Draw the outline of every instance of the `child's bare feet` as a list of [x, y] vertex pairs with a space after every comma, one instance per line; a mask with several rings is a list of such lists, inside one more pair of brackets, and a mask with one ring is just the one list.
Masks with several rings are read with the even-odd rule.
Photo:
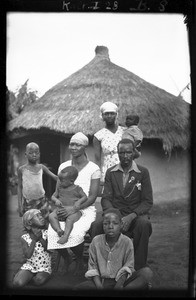
[[61, 229], [60, 228], [57, 232], [58, 236], [61, 237], [64, 233], [65, 232]]
[[68, 241], [69, 235], [65, 234], [60, 237], [60, 238], [57, 242], [57, 243], [62, 244], [66, 243]]

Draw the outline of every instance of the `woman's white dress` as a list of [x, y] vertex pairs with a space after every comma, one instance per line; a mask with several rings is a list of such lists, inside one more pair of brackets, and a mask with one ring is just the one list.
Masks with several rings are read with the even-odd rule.
[[119, 125], [117, 131], [114, 133], [107, 129], [108, 128], [103, 128], [94, 134], [94, 135], [98, 140], [101, 144], [102, 153], [101, 154], [101, 181], [104, 182], [105, 176], [107, 169], [119, 163], [119, 157], [117, 151], [117, 146], [119, 142], [122, 138], [122, 135], [125, 129], [125, 128]]
[[[67, 243], [63, 244], [58, 244], [59, 237], [57, 233], [53, 229], [49, 223], [48, 229], [48, 250], [57, 249], [68, 248], [76, 246], [80, 244], [84, 241], [84, 237], [86, 233], [89, 229], [91, 225], [91, 223], [95, 220], [96, 216], [96, 209], [94, 204], [82, 210], [81, 209], [82, 214], [81, 218], [76, 222], [75, 222]], [[89, 161], [85, 167], [81, 170], [80, 170], [77, 178], [74, 184], [81, 186], [81, 187], [87, 195], [89, 194], [91, 179], [96, 179], [101, 177], [99, 166], [94, 163]], [[71, 165], [72, 161], [70, 160], [63, 163], [59, 166], [58, 173], [64, 168]], [[60, 222], [60, 226], [64, 231], [65, 222]]]

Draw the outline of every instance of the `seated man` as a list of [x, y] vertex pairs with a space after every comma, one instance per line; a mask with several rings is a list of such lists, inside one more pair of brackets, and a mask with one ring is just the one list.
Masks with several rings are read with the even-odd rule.
[[[119, 209], [123, 217], [122, 219], [123, 225], [122, 232], [126, 235], [133, 239], [133, 243], [135, 256], [135, 263], [134, 267], [136, 271], [146, 266], [147, 260], [149, 238], [152, 232], [152, 227], [148, 217], [148, 214], [153, 204], [153, 199], [151, 182], [149, 173], [146, 168], [136, 164], [133, 160], [134, 146], [133, 140], [129, 139], [122, 139], [117, 146], [120, 163], [108, 169], [106, 173], [103, 194], [101, 201], [101, 204], [103, 211], [111, 207]], [[103, 233], [102, 220], [102, 211], [96, 215], [98, 216], [91, 226], [91, 236], [92, 238], [97, 235]]]

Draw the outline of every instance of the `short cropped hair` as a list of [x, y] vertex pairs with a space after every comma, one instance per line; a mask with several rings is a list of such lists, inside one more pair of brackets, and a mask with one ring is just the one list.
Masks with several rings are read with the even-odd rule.
[[126, 138], [122, 139], [121, 139], [117, 145], [117, 150], [119, 150], [119, 145], [122, 144], [132, 144], [133, 148], [134, 151], [135, 149], [135, 145], [134, 140]]
[[121, 221], [122, 217], [122, 216], [119, 210], [119, 209], [111, 207], [111, 208], [106, 209], [102, 214], [103, 218], [106, 214], [111, 213], [112, 213], [118, 216]]
[[32, 147], [37, 148], [39, 149], [39, 145], [38, 144], [34, 142], [31, 142], [27, 144], [26, 147], [26, 151], [28, 151], [28, 149]]
[[62, 174], [62, 175], [65, 174], [71, 179], [75, 181], [78, 176], [78, 170], [73, 166], [68, 166], [66, 167], [60, 171], [59, 175]]

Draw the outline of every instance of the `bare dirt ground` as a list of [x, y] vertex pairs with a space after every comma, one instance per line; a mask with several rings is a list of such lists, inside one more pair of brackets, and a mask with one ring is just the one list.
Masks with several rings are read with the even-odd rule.
[[[189, 259], [190, 223], [189, 204], [185, 198], [168, 204], [154, 205], [151, 216], [153, 232], [150, 238], [149, 246], [148, 263], [153, 271], [154, 275], [152, 283], [152, 290], [164, 292], [168, 290], [175, 291], [173, 290], [182, 291], [188, 289], [189, 276]], [[7, 257], [6, 284], [5, 291], [7, 290], [9, 294], [16, 293], [12, 288], [12, 278], [22, 263], [22, 252], [20, 243], [21, 229], [22, 231], [21, 219], [18, 215], [17, 210], [17, 196], [13, 196], [9, 198], [7, 212], [8, 216], [7, 227]], [[72, 271], [74, 267], [74, 261], [70, 266], [68, 274], [63, 274], [63, 262], [62, 259], [58, 270], [42, 288], [41, 294], [56, 293], [56, 290], [63, 292], [67, 290], [71, 290], [75, 284], [85, 280], [85, 276], [75, 277], [73, 276]], [[24, 292], [32, 291], [39, 293], [39, 289], [28, 285], [24, 290]], [[86, 260], [86, 264], [85, 268], [87, 268], [87, 257]], [[99, 202], [97, 206], [99, 210]]]

